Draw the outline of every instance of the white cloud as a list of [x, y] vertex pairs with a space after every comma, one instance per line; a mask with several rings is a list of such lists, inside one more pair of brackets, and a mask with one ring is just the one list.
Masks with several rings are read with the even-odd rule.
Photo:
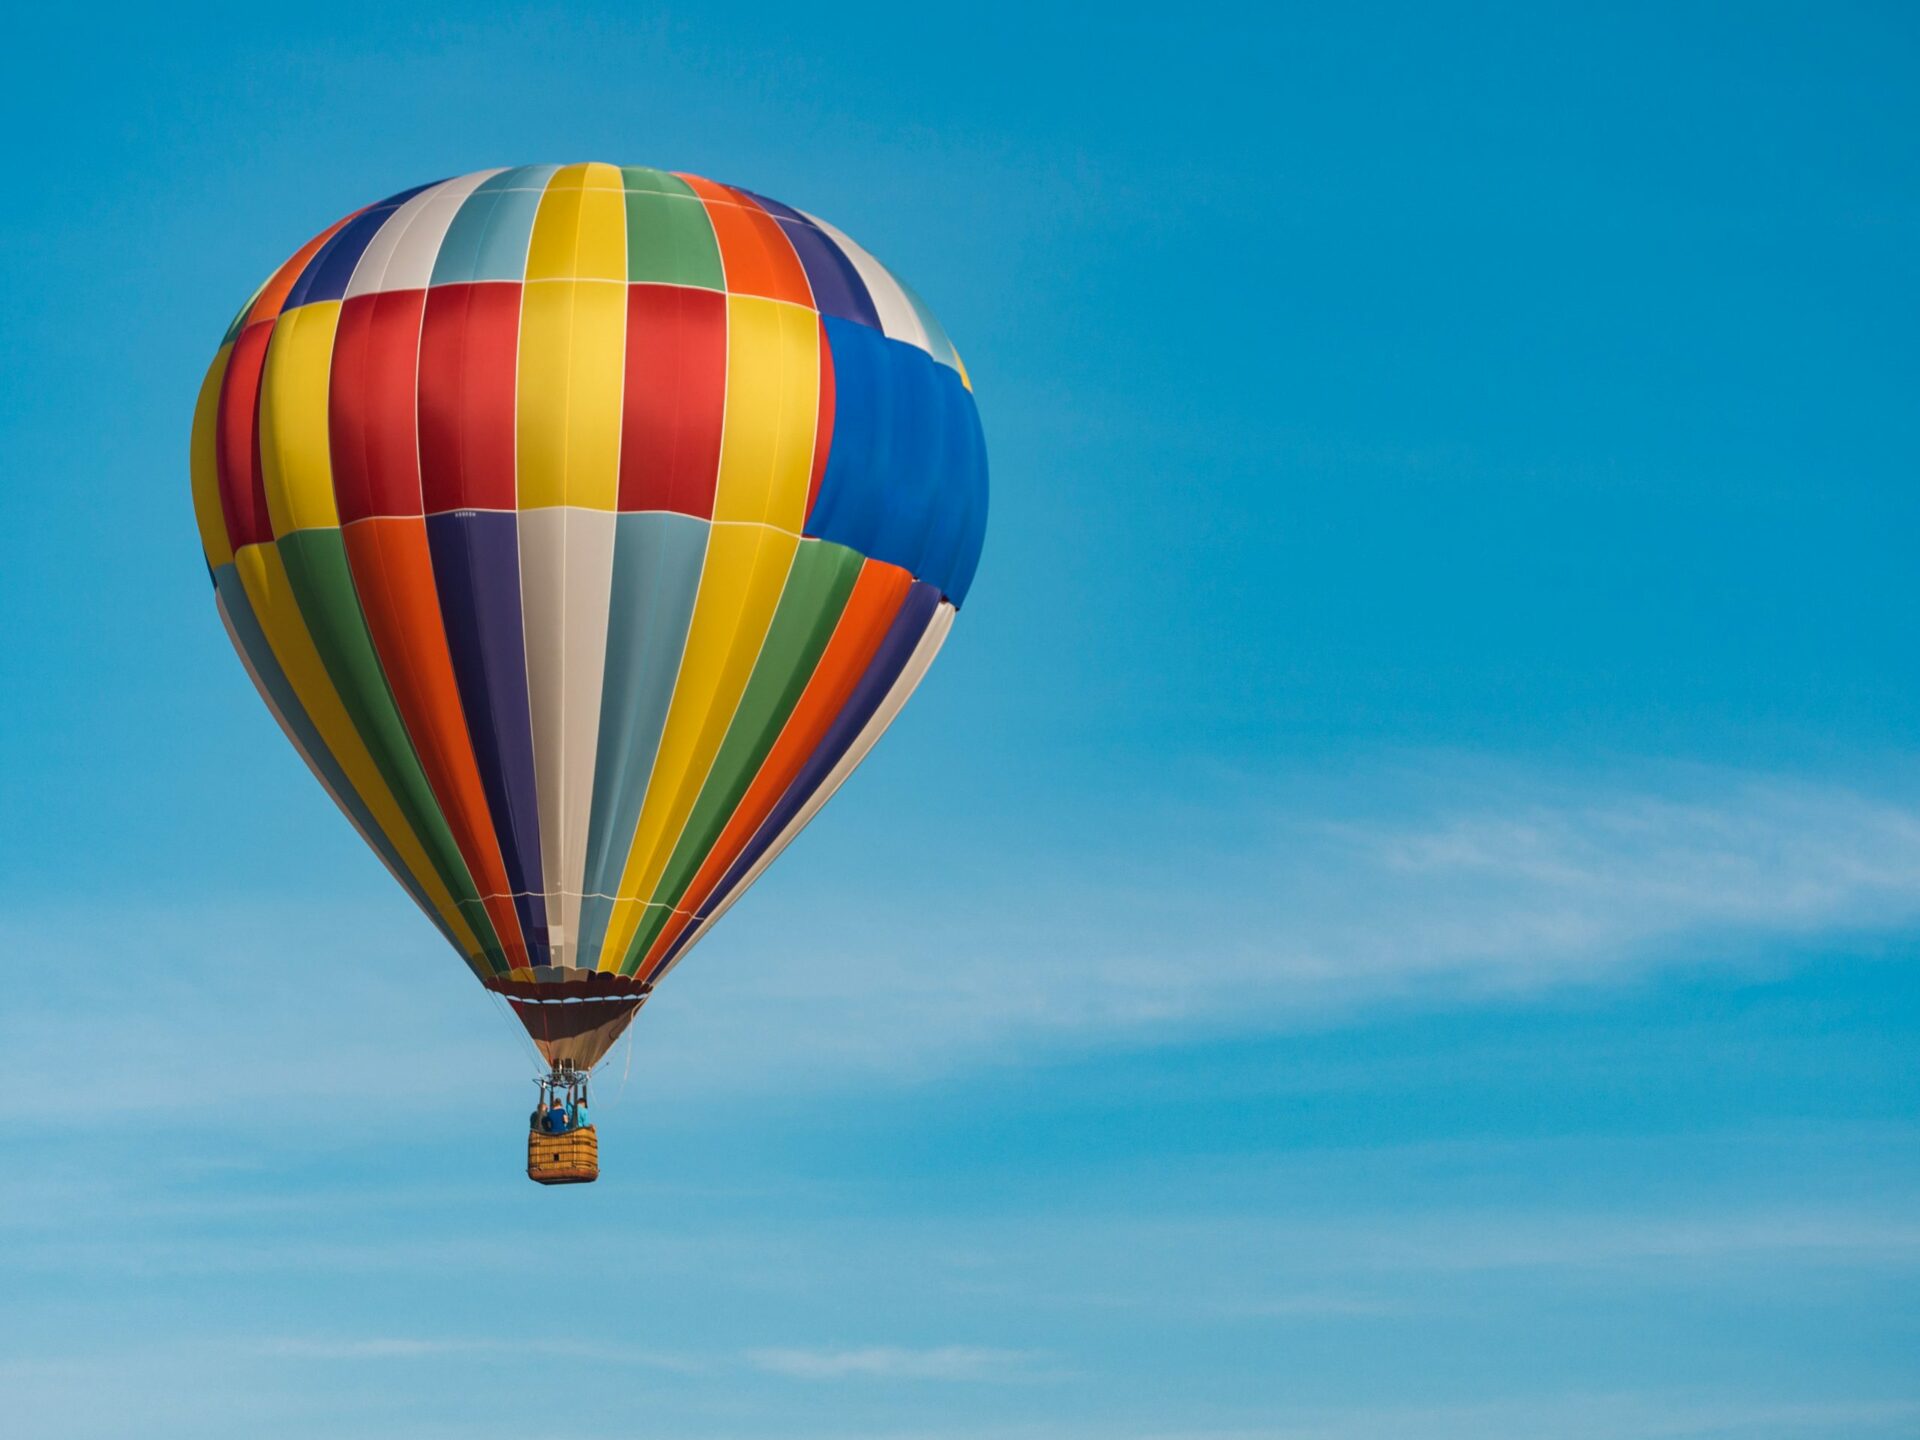
[[[657, 995], [608, 1073], [609, 1093], [630, 1060], [645, 1094], [703, 1094], [908, 1077], [1063, 1045], [1151, 1042], [1208, 1029], [1289, 1027], [1385, 1003], [1457, 1004], [1637, 978], [1659, 967], [1766, 963], [1835, 937], [1858, 942], [1920, 921], [1920, 806], [1899, 793], [1704, 768], [1644, 768], [1597, 785], [1458, 757], [1429, 757], [1310, 787], [1229, 777], [1179, 806], [1145, 807], [1127, 832], [1088, 835], [1083, 846], [981, 841], [896, 879], [854, 871], [773, 873]], [[77, 1108], [89, 1113], [182, 1109], [245, 1078], [245, 1093], [352, 1108], [379, 1104], [403, 1071], [409, 1106], [447, 1105], [475, 1078], [532, 1073], [523, 1042], [401, 899], [328, 906], [308, 899], [219, 896], [193, 908], [39, 904], [9, 922], [39, 980], [0, 1021], [0, 1051], [21, 1086], [89, 1058], [75, 1079]]]
[[498, 1352], [506, 1347], [501, 1343], [395, 1337], [376, 1337], [360, 1339], [324, 1339], [284, 1337], [259, 1343], [258, 1353], [274, 1357], [321, 1361], [408, 1360], [440, 1356]]
[[1221, 785], [1239, 798], [1143, 820], [1127, 838], [1089, 837], [1085, 853], [1021, 854], [1006, 875], [978, 862], [945, 870], [912, 896], [867, 895], [844, 916], [790, 914], [798, 886], [736, 911], [735, 930], [664, 986], [644, 1042], [669, 1056], [657, 1074], [698, 1073], [702, 1056], [729, 1054], [748, 1083], [768, 1064], [789, 1075], [928, 1071], [964, 1058], [1105, 1039], [1155, 1041], [1199, 1029], [1283, 1027], [1385, 1002], [1452, 1004], [1637, 978], [1663, 966], [1774, 963], [1818, 940], [1887, 934], [1920, 921], [1920, 806], [1830, 785], [1716, 771], [1666, 769], [1596, 789], [1532, 773], [1435, 760], [1425, 770], [1457, 777], [1442, 785], [1418, 771], [1385, 771], [1308, 794]]
[[1024, 1351], [951, 1345], [921, 1349], [882, 1346], [842, 1349], [796, 1348], [766, 1348], [749, 1351], [746, 1359], [761, 1371], [810, 1382], [850, 1379], [964, 1381], [982, 1382], [1032, 1378], [1036, 1354]]

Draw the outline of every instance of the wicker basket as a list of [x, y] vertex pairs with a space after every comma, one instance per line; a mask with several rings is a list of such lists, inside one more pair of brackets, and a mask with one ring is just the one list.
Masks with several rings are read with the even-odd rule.
[[547, 1185], [585, 1183], [596, 1181], [598, 1174], [597, 1134], [591, 1125], [560, 1135], [549, 1135], [537, 1129], [529, 1131], [527, 1173], [530, 1180]]

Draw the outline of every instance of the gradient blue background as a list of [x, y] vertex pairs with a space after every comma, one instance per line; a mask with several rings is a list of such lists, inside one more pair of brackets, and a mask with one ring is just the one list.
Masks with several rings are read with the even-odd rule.
[[[16, 1123], [0, 1166], [0, 1426], [8, 1435], [916, 1440], [1366, 1440], [1370, 1437], [1795, 1440], [1920, 1435], [1920, 784], [1914, 550], [1920, 531], [1920, 22], [1902, 6], [1110, 8], [1029, 5], [523, 9], [425, 21], [396, 5], [13, 16], [0, 68], [10, 178], [1, 219], [0, 907], [13, 979], [0, 1003], [0, 1069]], [[913, 281], [968, 359], [989, 436], [995, 505], [981, 575], [941, 665], [861, 776], [654, 1001], [602, 1086], [603, 1182], [547, 1193], [517, 1173], [531, 1062], [504, 1022], [332, 810], [255, 700], [217, 625], [189, 514], [185, 454], [194, 389], [230, 313], [267, 271], [340, 213], [411, 184], [484, 166], [587, 158], [682, 167], [827, 215]]]

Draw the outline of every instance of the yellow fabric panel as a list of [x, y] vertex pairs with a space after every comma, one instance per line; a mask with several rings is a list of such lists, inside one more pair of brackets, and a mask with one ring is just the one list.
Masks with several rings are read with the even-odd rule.
[[221, 389], [231, 350], [230, 343], [220, 347], [206, 374], [196, 402], [190, 446], [191, 490], [195, 517], [209, 567], [216, 569], [234, 559], [219, 495], [216, 456], [217, 411]]
[[541, 199], [531, 235], [526, 274], [527, 281], [584, 278], [625, 282], [627, 258], [625, 197], [620, 170], [607, 164], [565, 166], [553, 175]]
[[331, 470], [328, 410], [331, 357], [342, 303], [329, 300], [285, 312], [275, 324], [264, 367], [258, 415], [264, 488], [273, 532], [277, 537], [304, 528], [338, 528], [339, 522]]
[[398, 807], [339, 698], [303, 620], [277, 547], [271, 543], [245, 546], [232, 560], [262, 631], [304, 710], [345, 776], [410, 873], [458, 939], [470, 961], [477, 961], [484, 951]]
[[712, 529], [680, 671], [643, 806], [617, 892], [598, 968], [617, 970], [722, 742], [761, 650], [799, 543], [795, 536], [761, 525], [715, 525]]
[[596, 282], [552, 281], [523, 288], [516, 437], [519, 509], [566, 504], [612, 512], [616, 508], [622, 415], [627, 287]]
[[729, 295], [726, 398], [714, 520], [764, 522], [798, 533], [804, 524], [819, 403], [819, 323], [815, 312], [789, 304], [751, 296]]

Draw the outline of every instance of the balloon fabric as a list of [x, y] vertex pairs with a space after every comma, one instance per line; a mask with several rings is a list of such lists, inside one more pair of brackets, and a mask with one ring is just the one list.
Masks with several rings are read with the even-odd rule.
[[290, 741], [364, 839], [485, 986], [505, 996], [551, 1064], [588, 1068], [615, 1042], [649, 992], [804, 827], [870, 750], [928, 669], [965, 597], [982, 549], [987, 503], [984, 443], [967, 371], [932, 313], [902, 281], [827, 222], [736, 187], [641, 167], [581, 164], [483, 171], [404, 192], [348, 216], [307, 243], [244, 305], [223, 337], [200, 392], [192, 434], [192, 497], [220, 616], [249, 675]]

